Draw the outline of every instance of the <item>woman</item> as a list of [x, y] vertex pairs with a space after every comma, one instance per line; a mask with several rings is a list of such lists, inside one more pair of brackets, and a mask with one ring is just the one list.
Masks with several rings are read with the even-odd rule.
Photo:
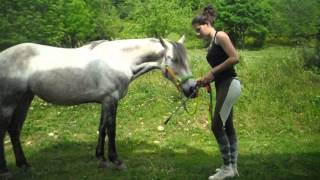
[[218, 179], [223, 179], [238, 175], [237, 166], [237, 157], [238, 155], [236, 134], [233, 123], [233, 113], [232, 109], [233, 105], [240, 94], [241, 88], [240, 82], [236, 77], [237, 75], [234, 66], [239, 60], [237, 53], [228, 35], [222, 31], [217, 31], [214, 27], [214, 23], [217, 16], [217, 13], [211, 5], [204, 8], [203, 13], [192, 20], [192, 25], [198, 36], [204, 39], [207, 39], [211, 41], [206, 58], [208, 62], [212, 67], [206, 75], [197, 80], [197, 84], [201, 87], [205, 86], [215, 81], [216, 97], [215, 112], [212, 121], [212, 130], [217, 141], [223, 161], [221, 168], [217, 169], [215, 174], [209, 177], [209, 180]]

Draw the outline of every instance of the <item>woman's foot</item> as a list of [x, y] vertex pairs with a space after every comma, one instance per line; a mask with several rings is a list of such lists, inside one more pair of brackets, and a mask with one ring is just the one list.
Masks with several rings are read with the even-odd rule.
[[231, 165], [223, 165], [220, 169], [216, 169], [216, 174], [213, 175], [208, 178], [210, 180], [222, 180], [230, 177], [234, 177], [236, 175]]
[[237, 168], [237, 164], [233, 164], [231, 165], [235, 176], [239, 176], [239, 174]]
[[[239, 174], [237, 168], [237, 164], [232, 164], [231, 167], [232, 165], [232, 169], [233, 171], [235, 176], [239, 176]], [[221, 170], [223, 166], [221, 168], [217, 168], [215, 171], [216, 173], [220, 171]]]

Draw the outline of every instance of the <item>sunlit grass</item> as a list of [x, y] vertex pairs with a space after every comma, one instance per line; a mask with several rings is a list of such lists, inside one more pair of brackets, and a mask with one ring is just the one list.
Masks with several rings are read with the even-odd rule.
[[[33, 171], [28, 173], [21, 172], [14, 164], [14, 159], [10, 142], [6, 138], [6, 150], [9, 167], [13, 172], [15, 179], [206, 179], [221, 163], [219, 152], [208, 121], [208, 96], [203, 89], [198, 98], [188, 102], [188, 107], [192, 112], [197, 107], [196, 113], [191, 116], [182, 110], [177, 113], [166, 126], [162, 124], [179, 103], [181, 96], [170, 82], [164, 79], [159, 71], [154, 71], [147, 74], [130, 85], [128, 95], [120, 102], [117, 121], [117, 142], [119, 154], [129, 168], [125, 171], [121, 172], [108, 169], [97, 169], [98, 160], [94, 157], [100, 112], [100, 106], [96, 104], [87, 104], [79, 106], [64, 107], [48, 104], [38, 99], [34, 100], [24, 127], [22, 137], [22, 142], [28, 159], [33, 166]], [[243, 86], [242, 94], [234, 109], [235, 117], [235, 125], [238, 133], [240, 154], [239, 155], [239, 165], [240, 179], [319, 179], [320, 155], [320, 100], [320, 77], [303, 70], [301, 63], [297, 58], [296, 48], [273, 47], [258, 51], [241, 51], [241, 62], [236, 67]], [[204, 75], [209, 68], [205, 59], [205, 50], [189, 50], [190, 63], [195, 78]], [[163, 130], [157, 127], [164, 126]]]

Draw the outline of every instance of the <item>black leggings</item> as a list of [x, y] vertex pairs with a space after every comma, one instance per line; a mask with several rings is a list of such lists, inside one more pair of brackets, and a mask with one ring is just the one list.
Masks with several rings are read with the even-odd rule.
[[223, 124], [220, 113], [222, 107], [225, 101], [229, 91], [234, 86], [230, 86], [233, 80], [236, 80], [232, 78], [229, 79], [222, 82], [216, 83], [215, 82], [216, 92], [216, 102], [214, 115], [212, 121], [212, 125], [211, 127], [215, 137], [218, 143], [220, 151], [223, 161], [224, 165], [227, 165], [231, 163], [236, 165], [237, 161], [238, 152], [237, 147], [237, 140], [236, 133], [233, 122], [233, 112], [232, 108], [231, 110], [226, 121], [225, 122], [225, 127]]

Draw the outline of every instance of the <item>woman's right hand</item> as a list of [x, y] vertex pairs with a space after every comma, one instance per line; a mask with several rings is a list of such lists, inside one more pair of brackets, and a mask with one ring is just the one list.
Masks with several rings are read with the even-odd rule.
[[207, 75], [200, 78], [196, 80], [197, 85], [196, 83], [196, 85], [199, 87], [204, 87], [208, 85], [213, 81], [214, 81], [214, 76], [212, 72], [210, 70], [209, 73]]

